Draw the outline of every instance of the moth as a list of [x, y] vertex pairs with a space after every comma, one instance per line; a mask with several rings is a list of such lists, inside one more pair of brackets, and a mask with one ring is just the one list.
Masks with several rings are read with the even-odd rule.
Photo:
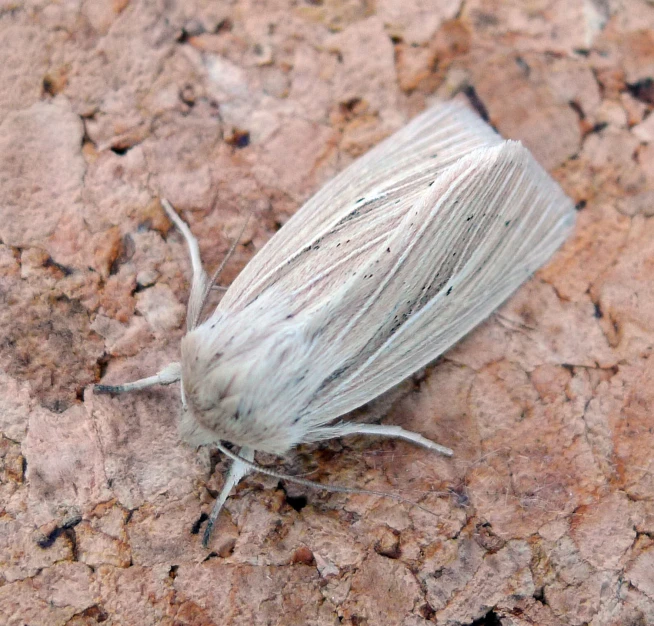
[[[253, 258], [228, 289], [213, 313], [203, 320], [202, 311], [213, 284], [203, 268], [197, 242], [190, 229], [166, 201], [161, 203], [188, 243], [193, 273], [187, 312], [187, 332], [181, 343], [181, 360], [149, 378], [118, 386], [96, 385], [96, 391], [117, 393], [181, 381], [180, 437], [192, 445], [214, 445], [233, 461], [203, 537], [206, 546], [213, 524], [232, 488], [252, 469], [287, 478], [253, 463], [256, 450], [282, 456], [298, 444], [357, 434], [395, 437], [450, 456], [453, 451], [399, 426], [353, 423], [339, 418], [375, 398], [439, 356], [483, 320], [555, 252], [570, 233], [576, 217], [572, 202], [519, 142], [505, 140], [465, 106], [446, 102], [432, 107], [345, 169], [304, 204]], [[237, 453], [222, 442], [239, 447]]]

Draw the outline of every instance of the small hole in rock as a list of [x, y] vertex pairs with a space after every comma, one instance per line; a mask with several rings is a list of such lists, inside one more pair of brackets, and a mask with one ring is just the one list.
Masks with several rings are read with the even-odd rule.
[[203, 512], [193, 525], [192, 529], [191, 530], [191, 534], [196, 535], [199, 533], [201, 526], [210, 518], [207, 514]]
[[487, 614], [476, 620], [470, 623], [470, 626], [502, 626], [502, 623], [495, 612], [491, 610]]
[[297, 511], [301, 511], [305, 507], [307, 506], [308, 500], [306, 496], [302, 495], [296, 496], [292, 496], [286, 495], [286, 501], [293, 509]]

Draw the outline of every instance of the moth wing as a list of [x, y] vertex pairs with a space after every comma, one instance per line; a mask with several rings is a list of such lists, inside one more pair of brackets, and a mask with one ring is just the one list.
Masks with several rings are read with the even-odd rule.
[[442, 171], [475, 149], [501, 144], [502, 138], [474, 113], [461, 104], [449, 103], [434, 106], [418, 116], [403, 128], [357, 160], [316, 193], [257, 254], [234, 281], [218, 306], [216, 313], [240, 311], [271, 287], [281, 294], [291, 294], [293, 313], [330, 294], [342, 280], [343, 268], [365, 264], [367, 259], [392, 230], [396, 228], [408, 210], [419, 198], [427, 184], [434, 181]]
[[341, 358], [339, 369], [328, 378], [303, 412], [303, 417], [318, 426], [373, 399], [440, 355], [497, 308], [507, 297], [552, 255], [570, 233], [576, 217], [572, 202], [519, 142], [507, 142], [495, 147], [478, 149], [443, 172], [406, 215], [399, 227], [389, 235], [377, 259], [372, 259], [341, 292], [341, 298], [317, 324], [325, 328], [328, 335], [321, 337], [321, 354], [316, 354], [315, 362], [339, 362], [339, 353], [357, 355], [345, 361]]

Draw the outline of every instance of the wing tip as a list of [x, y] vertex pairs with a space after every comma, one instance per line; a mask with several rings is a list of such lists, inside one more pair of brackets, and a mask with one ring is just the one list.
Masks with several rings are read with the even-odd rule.
[[490, 166], [496, 165], [502, 159], [508, 159], [511, 165], [524, 171], [531, 183], [551, 195], [552, 201], [560, 205], [562, 212], [569, 213], [573, 218], [576, 214], [574, 203], [558, 183], [537, 160], [531, 151], [521, 141], [509, 139], [496, 146], [478, 149], [487, 152], [488, 162]]

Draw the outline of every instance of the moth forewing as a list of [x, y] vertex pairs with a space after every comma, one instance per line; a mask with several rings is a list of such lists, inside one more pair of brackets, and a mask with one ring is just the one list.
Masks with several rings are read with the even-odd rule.
[[272, 285], [294, 296], [294, 302], [311, 306], [315, 293], [333, 289], [346, 273], [377, 252], [380, 244], [397, 226], [407, 212], [424, 193], [426, 186], [435, 181], [439, 173], [478, 148], [502, 144], [503, 139], [476, 115], [460, 104], [448, 103], [432, 107], [415, 118], [406, 126], [354, 162], [308, 200], [255, 256], [234, 281], [218, 306], [217, 311], [235, 311], [245, 306]]
[[306, 409], [306, 415], [325, 417], [346, 412], [370, 400], [434, 359], [490, 314], [532, 273], [545, 262], [569, 234], [574, 222], [574, 206], [522, 145], [516, 142], [506, 142], [499, 146], [476, 150], [443, 172], [388, 239], [378, 262], [374, 261], [362, 269], [351, 287], [356, 307], [343, 298], [340, 308], [329, 307], [332, 317], [321, 321], [329, 331], [322, 358], [334, 361], [346, 335], [348, 345], [358, 344], [352, 351], [357, 356], [340, 363], [340, 375], [325, 386]]
[[[474, 114], [458, 105], [439, 105], [427, 111], [342, 172], [308, 201], [244, 268], [207, 321], [199, 323], [208, 285], [195, 237], [167, 203], [163, 205], [188, 242], [194, 271], [188, 314], [188, 333], [182, 341], [181, 373], [183, 412], [179, 429], [184, 439], [197, 445], [214, 443], [235, 462], [213, 512], [204, 540], [231, 488], [253, 468], [281, 477], [252, 463], [256, 449], [281, 455], [299, 443], [358, 433], [402, 438], [449, 455], [452, 451], [401, 427], [335, 422], [342, 415], [374, 398], [437, 357], [494, 310], [551, 255], [569, 233], [575, 220], [573, 204], [520, 143], [505, 141]], [[98, 386], [99, 390], [122, 391], [174, 380], [181, 368], [174, 367], [142, 381], [119, 387]], [[240, 446], [240, 457], [221, 445], [224, 440]], [[338, 492], [349, 488], [327, 487]]]

